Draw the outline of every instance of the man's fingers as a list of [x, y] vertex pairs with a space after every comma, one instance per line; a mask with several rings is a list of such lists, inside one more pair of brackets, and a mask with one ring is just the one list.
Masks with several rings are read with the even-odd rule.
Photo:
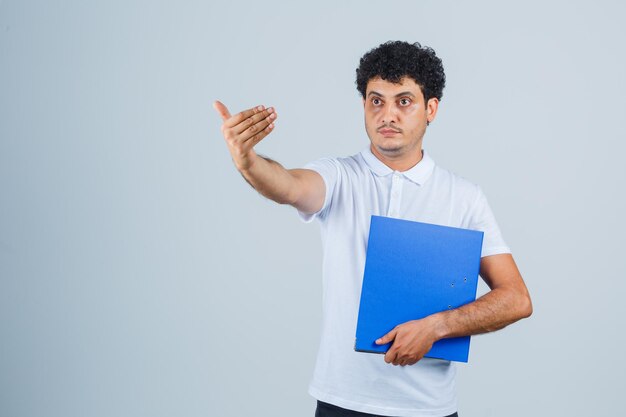
[[256, 106], [256, 107], [245, 110], [235, 115], [224, 121], [224, 128], [231, 128], [238, 125], [245, 120], [254, 115], [265, 110], [265, 106]]
[[231, 117], [230, 113], [227, 108], [224, 104], [217, 100], [213, 102], [213, 106], [220, 115], [222, 117], [223, 121], [225, 121]]
[[393, 363], [396, 359], [397, 355], [397, 351], [393, 349], [391, 349], [385, 354], [384, 359], [386, 363]]
[[[245, 119], [240, 123], [232, 128], [235, 133], [240, 134], [244, 133], [243, 137], [247, 137], [246, 133], [252, 132], [254, 135], [256, 129], [261, 130], [275, 119], [277, 115], [273, 107], [269, 108], [254, 114], [251, 116]], [[266, 124], [261, 129], [261, 126], [253, 127], [263, 121], [268, 120]]]
[[263, 130], [249, 138], [247, 142], [246, 141], [247, 146], [248, 144], [252, 147], [253, 147], [270, 133], [274, 128], [274, 123], [272, 122], [263, 129]]
[[[376, 339], [376, 344], [381, 345], [392, 342], [395, 339], [397, 331], [397, 327], [396, 327], [385, 335], [377, 340]], [[397, 350], [393, 344], [392, 346], [385, 355], [384, 359], [386, 363], [395, 363], [397, 355]]]
[[253, 138], [257, 135], [262, 132], [271, 125], [273, 126], [269, 130], [273, 129], [274, 121], [276, 117], [276, 113], [272, 113], [272, 114], [256, 123], [245, 130], [239, 135], [240, 139], [245, 142]]

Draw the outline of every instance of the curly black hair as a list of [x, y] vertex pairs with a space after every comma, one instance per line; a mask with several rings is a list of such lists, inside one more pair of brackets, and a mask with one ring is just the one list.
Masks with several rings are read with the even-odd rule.
[[388, 41], [369, 51], [361, 58], [359, 66], [356, 70], [356, 81], [357, 89], [365, 99], [367, 84], [371, 79], [378, 77], [393, 83], [398, 83], [406, 76], [410, 77], [420, 86], [426, 103], [430, 98], [435, 97], [441, 101], [445, 84], [445, 75], [441, 59], [437, 57], [434, 50], [417, 42], [413, 44], [401, 41]]

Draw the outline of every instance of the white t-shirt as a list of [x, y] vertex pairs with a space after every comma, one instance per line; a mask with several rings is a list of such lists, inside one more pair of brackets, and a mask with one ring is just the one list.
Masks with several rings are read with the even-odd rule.
[[405, 172], [393, 171], [374, 156], [369, 147], [358, 154], [344, 158], [324, 158], [307, 164], [305, 168], [314, 170], [322, 176], [326, 186], [326, 195], [322, 209], [314, 214], [298, 213], [306, 223], [316, 219], [320, 222], [323, 247], [323, 311], [321, 339], [314, 373], [308, 392], [319, 400], [345, 408], [367, 413], [399, 417], [444, 416], [457, 412], [454, 364], [448, 361], [426, 358], [411, 366], [395, 366], [385, 363], [382, 355], [354, 351], [356, 327], [371, 215], [385, 216], [455, 227], [484, 231], [482, 256], [511, 252], [502, 237], [494, 216], [480, 187], [457, 175], [436, 165], [425, 150], [422, 159], [416, 166]]

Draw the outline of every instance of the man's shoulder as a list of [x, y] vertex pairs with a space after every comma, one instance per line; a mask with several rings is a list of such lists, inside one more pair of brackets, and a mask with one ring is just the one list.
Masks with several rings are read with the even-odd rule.
[[482, 191], [480, 186], [475, 182], [456, 172], [436, 164], [435, 165], [433, 171], [432, 179], [436, 186], [443, 186], [451, 188], [455, 193], [464, 195], [468, 198], [477, 198]]
[[361, 165], [365, 163], [364, 158], [363, 160], [362, 152], [358, 152], [356, 153], [344, 156], [337, 156], [330, 158], [336, 161], [341, 164], [348, 165]]
[[331, 165], [340, 171], [347, 172], [358, 172], [362, 170], [366, 165], [361, 153], [357, 153], [352, 155], [346, 156], [322, 157], [312, 161], [308, 163], [305, 167], [313, 167], [317, 165]]

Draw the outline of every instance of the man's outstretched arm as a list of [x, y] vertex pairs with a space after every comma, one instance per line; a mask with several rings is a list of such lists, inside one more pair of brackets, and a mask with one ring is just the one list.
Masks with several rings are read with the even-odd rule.
[[221, 129], [235, 165], [238, 170], [247, 182], [262, 195], [278, 203], [291, 205], [305, 213], [314, 213], [320, 210], [324, 202], [325, 194], [325, 185], [321, 176], [313, 170], [301, 169], [286, 169], [276, 161], [257, 155], [253, 147], [273, 131], [277, 114], [273, 108], [267, 108], [259, 106], [246, 110], [232, 116], [224, 104], [216, 100], [214, 107], [222, 118], [223, 122]]
[[422, 359], [436, 341], [446, 338], [464, 336], [490, 332], [501, 329], [523, 318], [529, 317], [532, 313], [532, 305], [528, 291], [511, 254], [499, 254], [481, 258], [480, 275], [492, 290], [475, 301], [455, 309], [437, 313], [420, 320], [416, 320], [401, 324], [377, 341], [378, 344], [394, 343], [385, 355], [385, 362], [397, 365], [411, 365]]

